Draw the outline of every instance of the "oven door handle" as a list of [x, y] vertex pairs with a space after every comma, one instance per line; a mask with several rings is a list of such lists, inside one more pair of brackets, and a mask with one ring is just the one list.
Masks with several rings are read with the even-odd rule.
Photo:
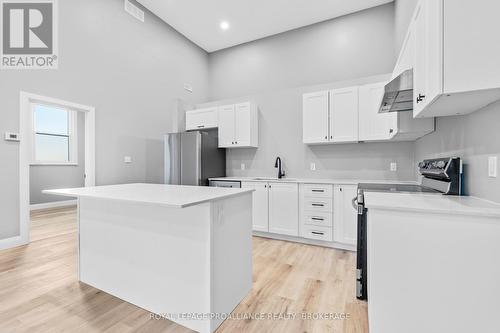
[[352, 206], [357, 212], [358, 210], [358, 204], [357, 197], [356, 197], [352, 199]]

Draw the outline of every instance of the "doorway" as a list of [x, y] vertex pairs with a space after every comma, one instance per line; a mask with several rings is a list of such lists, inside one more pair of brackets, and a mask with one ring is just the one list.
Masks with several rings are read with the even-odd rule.
[[[82, 183], [85, 187], [90, 186], [95, 186], [95, 108], [67, 101], [25, 92], [20, 92], [20, 135], [21, 139], [20, 146], [20, 230], [19, 243], [15, 246], [30, 243], [30, 169], [32, 165], [58, 166], [69, 165], [78, 165], [78, 155], [85, 157], [79, 159], [83, 167], [84, 179]], [[82, 143], [84, 154], [78, 154], [78, 147], [76, 135], [80, 126], [84, 128], [81, 134], [84, 138]], [[52, 116], [50, 122], [45, 118]], [[83, 124], [78, 127], [79, 119]], [[46, 147], [51, 147], [49, 153]]]

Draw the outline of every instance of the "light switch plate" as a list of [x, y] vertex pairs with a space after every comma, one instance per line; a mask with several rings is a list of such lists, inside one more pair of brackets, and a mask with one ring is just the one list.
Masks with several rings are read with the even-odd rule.
[[311, 164], [310, 162], [310, 169], [311, 171], [315, 171], [316, 169], [316, 165], [313, 161]]
[[397, 163], [393, 162], [391, 162], [390, 165], [390, 171], [397, 171]]
[[497, 176], [497, 156], [489, 156], [488, 159], [488, 176], [492, 178], [496, 178]]
[[131, 156], [125, 156], [124, 159], [124, 163], [128, 164], [132, 163], [132, 159]]
[[18, 142], [20, 141], [20, 137], [18, 133], [5, 132], [5, 137], [4, 137], [6, 141], [13, 141]]
[[246, 169], [245, 163], [241, 163], [241, 170], [245, 170], [245, 167]]

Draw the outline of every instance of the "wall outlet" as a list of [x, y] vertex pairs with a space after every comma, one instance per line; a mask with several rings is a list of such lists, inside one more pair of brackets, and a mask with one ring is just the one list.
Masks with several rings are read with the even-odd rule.
[[313, 161], [311, 164], [310, 162], [310, 169], [311, 171], [315, 171], [316, 169], [316, 165]]
[[130, 156], [125, 156], [124, 159], [124, 163], [128, 164], [132, 163], [132, 157]]
[[391, 162], [390, 165], [390, 171], [394, 171], [393, 172], [397, 171], [397, 163], [393, 162]]
[[241, 170], [245, 170], [246, 168], [245, 163], [241, 163]]
[[496, 178], [497, 176], [497, 156], [489, 156], [488, 159], [488, 176], [492, 178]]

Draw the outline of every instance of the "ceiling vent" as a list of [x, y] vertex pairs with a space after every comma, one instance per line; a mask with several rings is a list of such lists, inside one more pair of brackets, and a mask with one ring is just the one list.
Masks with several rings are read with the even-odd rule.
[[144, 22], [144, 11], [130, 1], [128, 0], [124, 0], [125, 10], [127, 12], [134, 17], [142, 22]]

